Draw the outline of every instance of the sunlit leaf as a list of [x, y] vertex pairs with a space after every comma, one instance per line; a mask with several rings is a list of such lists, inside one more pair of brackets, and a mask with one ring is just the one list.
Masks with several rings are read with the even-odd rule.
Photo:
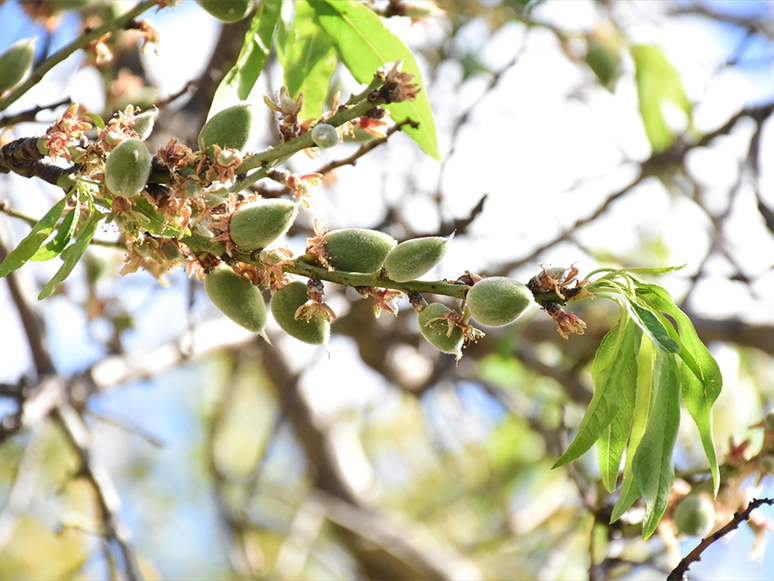
[[55, 291], [58, 284], [62, 282], [67, 278], [86, 250], [97, 229], [102, 216], [99, 212], [94, 211], [87, 221], [81, 225], [78, 231], [76, 242], [69, 246], [61, 253], [61, 257], [64, 263], [62, 266], [52, 278], [45, 286], [37, 298], [41, 300], [48, 297]]
[[722, 388], [722, 377], [718, 364], [698, 336], [691, 321], [674, 303], [666, 290], [656, 285], [639, 285], [637, 291], [656, 308], [670, 316], [677, 324], [679, 335], [669, 326], [675, 340], [680, 346], [680, 356], [683, 361], [680, 372], [682, 399], [698, 429], [704, 450], [709, 462], [713, 478], [715, 495], [719, 486], [719, 470], [712, 432], [712, 407], [719, 396]]
[[311, 3], [318, 21], [333, 43], [342, 61], [358, 82], [368, 84], [377, 70], [388, 62], [403, 61], [402, 71], [414, 75], [413, 81], [423, 88], [414, 101], [388, 104], [387, 108], [396, 123], [408, 119], [418, 122], [419, 128], [406, 127], [405, 131], [425, 152], [436, 160], [440, 159], [437, 143], [435, 124], [430, 105], [415, 58], [409, 48], [385, 26], [379, 16], [364, 5], [352, 0], [320, 0]]
[[650, 341], [640, 341], [640, 347], [637, 357], [637, 371], [636, 400], [628, 446], [626, 452], [626, 458], [619, 498], [613, 509], [610, 523], [614, 522], [619, 519], [640, 496], [640, 491], [635, 481], [633, 473], [633, 461], [637, 450], [647, 427], [653, 404], [653, 372], [657, 350]]
[[65, 217], [59, 227], [56, 237], [44, 246], [41, 246], [31, 258], [29, 259], [33, 261], [44, 261], [49, 260], [60, 254], [70, 242], [77, 226], [80, 215], [80, 205], [78, 202], [71, 211]]
[[670, 334], [665, 326], [654, 312], [646, 305], [640, 302], [634, 297], [626, 296], [630, 312], [634, 320], [641, 328], [658, 349], [667, 353], [674, 354], [680, 352], [680, 346]]
[[673, 106], [685, 112], [690, 120], [691, 108], [679, 74], [659, 47], [655, 45], [636, 45], [630, 47], [635, 66], [635, 79], [637, 86], [640, 112], [647, 136], [654, 151], [659, 152], [668, 149], [674, 139], [674, 130], [668, 125], [665, 113], [665, 107]]
[[68, 196], [66, 196], [52, 207], [41, 220], [36, 223], [32, 230], [6, 258], [0, 266], [0, 278], [24, 265], [38, 250], [45, 240], [53, 233], [65, 207]]
[[[620, 405], [617, 413], [608, 427], [604, 429], [597, 444], [598, 450], [599, 465], [603, 484], [609, 492], [613, 492], [616, 487], [619, 470], [624, 451], [629, 440], [635, 406], [637, 382], [637, 360], [633, 353], [637, 353], [640, 333], [635, 333], [636, 329], [635, 325], [629, 325], [630, 331], [635, 334], [633, 351], [623, 363], [623, 369], [616, 379], [620, 393]], [[596, 386], [597, 380], [595, 376], [594, 381]]]
[[646, 504], [646, 509], [643, 521], [643, 539], [649, 538], [655, 530], [666, 509], [670, 492], [674, 479], [674, 467], [672, 459], [680, 419], [678, 367], [675, 356], [657, 350], [653, 376], [653, 406], [645, 433], [636, 451], [632, 467], [634, 478]]
[[305, 97], [299, 117], [303, 119], [321, 117], [323, 104], [327, 96], [331, 78], [337, 65], [336, 50], [325, 32], [316, 21], [314, 11], [306, 0], [297, 0], [295, 4], [295, 12], [293, 24], [286, 43], [285, 72], [285, 83], [293, 99], [301, 92]]
[[208, 118], [222, 109], [224, 104], [233, 101], [245, 101], [249, 96], [256, 82], [271, 51], [271, 43], [274, 30], [281, 7], [282, 0], [262, 0], [251, 23], [250, 28], [246, 34], [242, 48], [235, 64], [226, 74], [217, 89], [208, 114]]
[[580, 424], [575, 437], [564, 453], [553, 466], [558, 467], [578, 458], [590, 448], [600, 437], [604, 430], [608, 427], [619, 410], [623, 399], [622, 391], [624, 385], [634, 381], [632, 364], [635, 360], [634, 342], [635, 328], [630, 322], [629, 318], [622, 314], [622, 320], [603, 339], [596, 353], [592, 367], [592, 375], [594, 382], [594, 395]]

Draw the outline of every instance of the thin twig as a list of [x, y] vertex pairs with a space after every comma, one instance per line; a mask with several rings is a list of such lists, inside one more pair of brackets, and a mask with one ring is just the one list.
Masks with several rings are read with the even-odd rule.
[[359, 158], [363, 157], [367, 153], [379, 146], [387, 142], [390, 136], [407, 125], [409, 125], [416, 130], [420, 125], [409, 118], [398, 123], [386, 131], [385, 136], [369, 141], [361, 146], [358, 151], [346, 158], [333, 161], [318, 169], [315, 173], [324, 174], [343, 166], [350, 165], [354, 166]]
[[46, 105], [39, 105], [25, 111], [20, 112], [10, 116], [4, 117], [0, 117], [0, 127], [12, 126], [24, 122], [35, 122], [37, 114], [46, 110], [52, 110], [62, 106], [72, 104], [72, 100], [69, 96], [52, 104]]
[[737, 528], [743, 522], [749, 520], [752, 511], [763, 505], [774, 505], [774, 499], [762, 498], [752, 500], [744, 511], [735, 513], [733, 519], [726, 525], [717, 531], [702, 540], [697, 547], [692, 550], [671, 572], [667, 578], [667, 581], [682, 581], [691, 565], [695, 562], [700, 561], [702, 553], [711, 545]]

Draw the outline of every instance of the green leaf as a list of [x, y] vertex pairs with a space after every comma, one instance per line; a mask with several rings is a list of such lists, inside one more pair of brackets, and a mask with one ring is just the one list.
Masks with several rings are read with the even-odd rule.
[[680, 356], [683, 361], [680, 372], [681, 377], [682, 399], [689, 413], [693, 419], [699, 431], [702, 444], [709, 462], [714, 484], [714, 491], [716, 495], [719, 487], [719, 470], [712, 432], [712, 407], [720, 395], [722, 388], [722, 376], [718, 365], [706, 347], [701, 341], [690, 319], [675, 304], [667, 291], [656, 285], [638, 285], [637, 293], [654, 306], [674, 319], [677, 325], [679, 336], [670, 328], [680, 346]]
[[70, 213], [69, 212], [60, 225], [57, 234], [53, 240], [38, 249], [34, 255], [29, 259], [33, 261], [46, 261], [51, 259], [60, 254], [70, 242], [78, 224], [80, 213], [80, 205], [78, 202]]
[[656, 314], [651, 309], [648, 305], [637, 300], [627, 295], [627, 299], [629, 310], [635, 321], [641, 328], [658, 349], [666, 353], [675, 354], [680, 351], [680, 347]]
[[88, 220], [79, 229], [76, 242], [69, 246], [60, 254], [64, 264], [46, 285], [38, 296], [38, 301], [51, 296], [55, 290], [58, 284], [62, 282], [67, 278], [86, 250], [97, 229], [99, 223], [102, 217], [101, 213], [94, 210]]
[[95, 125], [98, 129], [105, 129], [105, 123], [100, 115], [93, 113], [87, 112], [83, 114], [93, 121]]
[[674, 139], [674, 135], [665, 118], [664, 107], [672, 105], [682, 109], [690, 119], [691, 107], [680, 78], [679, 74], [659, 47], [655, 45], [637, 45], [629, 47], [635, 66], [635, 79], [637, 86], [640, 112], [645, 128], [646, 134], [655, 152], [662, 152], [669, 148]]
[[299, 117], [303, 119], [321, 117], [322, 107], [328, 93], [331, 79], [337, 65], [336, 50], [325, 32], [315, 20], [315, 13], [307, 0], [296, 0], [294, 21], [286, 43], [286, 54], [284, 66], [285, 82], [292, 98], [303, 92], [304, 99]]
[[385, 27], [380, 18], [366, 6], [353, 0], [318, 0], [311, 3], [318, 21], [336, 48], [340, 58], [358, 82], [369, 84], [378, 68], [389, 62], [403, 61], [403, 72], [415, 75], [414, 81], [423, 88], [414, 101], [395, 103], [386, 106], [396, 123], [409, 119], [419, 123], [418, 130], [407, 126], [404, 131], [432, 158], [440, 161], [434, 120], [430, 105], [415, 58], [410, 50], [401, 40]]
[[53, 232], [65, 207], [69, 195], [67, 195], [49, 210], [45, 216], [39, 221], [35, 225], [32, 230], [6, 258], [0, 265], [0, 277], [4, 277], [9, 273], [21, 267], [35, 254], [43, 243]]
[[140, 212], [146, 221], [143, 225], [147, 231], [153, 235], [168, 238], [176, 238], [179, 234], [179, 227], [175, 224], [164, 224], [163, 216], [156, 211], [147, 199], [138, 196], [134, 200], [134, 209]]
[[633, 470], [633, 463], [637, 449], [645, 432], [653, 405], [653, 372], [657, 350], [650, 341], [640, 341], [640, 347], [637, 357], [637, 371], [636, 400], [623, 475], [619, 498], [613, 509], [610, 523], [614, 522], [620, 518], [640, 496], [640, 491], [634, 479]]
[[282, 4], [282, 0], [262, 0], [248, 30], [240, 53], [234, 66], [228, 71], [216, 90], [208, 115], [208, 118], [222, 109], [223, 104], [232, 101], [245, 101], [249, 96], [259, 76], [270, 53], [272, 37]]
[[670, 492], [674, 479], [674, 467], [672, 459], [680, 419], [678, 370], [675, 356], [657, 350], [653, 376], [654, 402], [646, 430], [634, 456], [633, 469], [634, 478], [646, 504], [646, 508], [643, 523], [643, 539], [649, 538], [655, 530], [666, 509]]
[[[637, 358], [633, 355], [637, 352], [640, 334], [635, 325], [629, 325], [631, 331], [627, 331], [635, 334], [633, 350], [629, 356], [624, 360], [621, 372], [617, 378], [618, 387], [620, 394], [620, 405], [617, 413], [608, 427], [604, 429], [597, 444], [598, 450], [599, 465], [603, 484], [609, 492], [613, 492], [616, 487], [621, 460], [629, 438], [635, 406], [637, 382]], [[598, 381], [595, 377], [595, 386]]]
[[575, 437], [564, 453], [556, 462], [553, 467], [558, 467], [578, 458], [590, 448], [600, 437], [605, 429], [610, 425], [620, 408], [623, 397], [622, 392], [623, 386], [634, 380], [630, 375], [634, 371], [631, 363], [635, 361], [634, 342], [634, 325], [630, 324], [629, 317], [622, 313], [621, 321], [604, 337], [596, 353], [592, 368], [592, 375], [594, 386], [594, 395], [580, 424]]

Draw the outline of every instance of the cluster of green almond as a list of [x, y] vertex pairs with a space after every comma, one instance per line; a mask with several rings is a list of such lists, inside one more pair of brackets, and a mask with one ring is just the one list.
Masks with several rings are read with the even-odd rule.
[[[320, 264], [326, 263], [332, 270], [373, 275], [375, 282], [405, 283], [405, 289], [410, 291], [410, 283], [429, 272], [446, 254], [450, 238], [432, 236], [408, 240], [399, 244], [390, 235], [374, 230], [350, 228], [328, 232], [324, 235], [325, 261], [318, 255], [308, 254], [301, 258]], [[440, 303], [417, 305], [419, 328], [425, 339], [439, 351], [459, 355], [465, 339], [470, 335], [468, 320], [472, 317], [482, 325], [496, 327], [512, 323], [523, 313], [532, 301], [532, 294], [526, 286], [517, 281], [501, 277], [480, 279], [467, 292], [463, 313], [459, 313]], [[249, 252], [263, 249], [287, 231], [296, 217], [297, 204], [282, 200], [261, 200], [241, 205], [230, 218], [229, 236], [239, 250]], [[261, 335], [266, 321], [266, 310], [261, 292], [247, 277], [241, 278], [229, 267], [223, 264], [205, 276], [205, 289], [212, 302], [233, 321]], [[330, 319], [322, 315], [307, 317], [302, 316], [302, 307], [311, 300], [305, 283], [294, 281], [276, 290], [271, 299], [271, 311], [277, 324], [292, 337], [311, 344], [326, 344], [330, 334]]]

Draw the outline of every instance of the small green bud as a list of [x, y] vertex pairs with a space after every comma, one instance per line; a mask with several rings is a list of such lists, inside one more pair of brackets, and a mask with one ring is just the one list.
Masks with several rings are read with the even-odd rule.
[[424, 338], [434, 347], [440, 351], [446, 353], [455, 354], [459, 360], [461, 353], [461, 349], [464, 338], [462, 328], [455, 326], [449, 334], [449, 324], [444, 317], [447, 313], [452, 313], [452, 311], [444, 305], [439, 303], [431, 303], [422, 309], [418, 316], [418, 322], [420, 330]]
[[338, 270], [368, 273], [378, 271], [384, 263], [386, 256], [398, 243], [390, 236], [379, 231], [353, 228], [333, 231], [325, 235], [326, 249], [331, 266]]
[[131, 138], [123, 141], [108, 155], [105, 164], [105, 183], [108, 189], [115, 196], [128, 198], [138, 195], [146, 185], [151, 170], [151, 156], [143, 142], [138, 139]]
[[386, 257], [384, 266], [390, 279], [397, 282], [406, 282], [417, 279], [438, 264], [446, 253], [450, 238], [436, 237], [426, 237], [409, 240], [398, 244]]
[[526, 286], [518, 281], [502, 277], [491, 277], [479, 281], [467, 292], [466, 303], [473, 317], [481, 324], [492, 327], [497, 327], [507, 325], [515, 321], [526, 309], [533, 300], [532, 294]]
[[20, 83], [32, 68], [34, 62], [36, 37], [18, 41], [9, 47], [0, 57], [0, 92], [11, 89]]
[[223, 22], [235, 22], [244, 19], [252, 8], [253, 0], [197, 0], [197, 3], [212, 16]]
[[235, 154], [230, 150], [223, 150], [218, 154], [217, 159], [217, 163], [223, 166], [228, 166], [232, 164], [236, 159]]
[[149, 110], [134, 117], [132, 129], [138, 134], [140, 140], [146, 140], [150, 135], [154, 126], [156, 117], [158, 116], [158, 109], [154, 108], [153, 110]]
[[296, 311], [308, 301], [307, 285], [299, 281], [294, 281], [274, 292], [270, 304], [273, 317], [280, 327], [291, 336], [303, 342], [311, 344], [326, 345], [330, 335], [330, 323], [324, 317], [314, 317], [308, 321], [296, 318]]
[[676, 526], [681, 533], [691, 536], [704, 537], [712, 530], [715, 520], [715, 511], [713, 501], [707, 496], [703, 494], [691, 494], [681, 501], [676, 508], [673, 515], [673, 519]]
[[208, 296], [218, 309], [234, 322], [251, 331], [262, 335], [267, 319], [265, 304], [260, 290], [249, 280], [240, 276], [232, 269], [224, 264], [221, 264], [204, 277], [204, 287]]
[[295, 220], [298, 210], [298, 205], [288, 200], [276, 199], [263, 199], [240, 205], [230, 218], [229, 235], [236, 246], [242, 251], [249, 252], [266, 247], [282, 235], [286, 233]]
[[768, 412], [764, 418], [764, 422], [766, 429], [771, 430], [769, 431], [774, 431], [774, 411], [770, 411], [772, 412]]
[[314, 142], [318, 147], [329, 148], [336, 146], [339, 142], [339, 137], [335, 127], [326, 123], [319, 123], [313, 127], [311, 131], [312, 138]]
[[105, 141], [108, 145], [112, 146], [116, 146], [122, 141], [123, 137], [121, 134], [115, 131], [109, 131], [105, 136]]
[[197, 139], [197, 144], [210, 155], [214, 145], [218, 145], [221, 149], [233, 149], [242, 152], [246, 146], [251, 134], [253, 119], [253, 111], [250, 103], [240, 103], [222, 110], [211, 117], [202, 128]]

